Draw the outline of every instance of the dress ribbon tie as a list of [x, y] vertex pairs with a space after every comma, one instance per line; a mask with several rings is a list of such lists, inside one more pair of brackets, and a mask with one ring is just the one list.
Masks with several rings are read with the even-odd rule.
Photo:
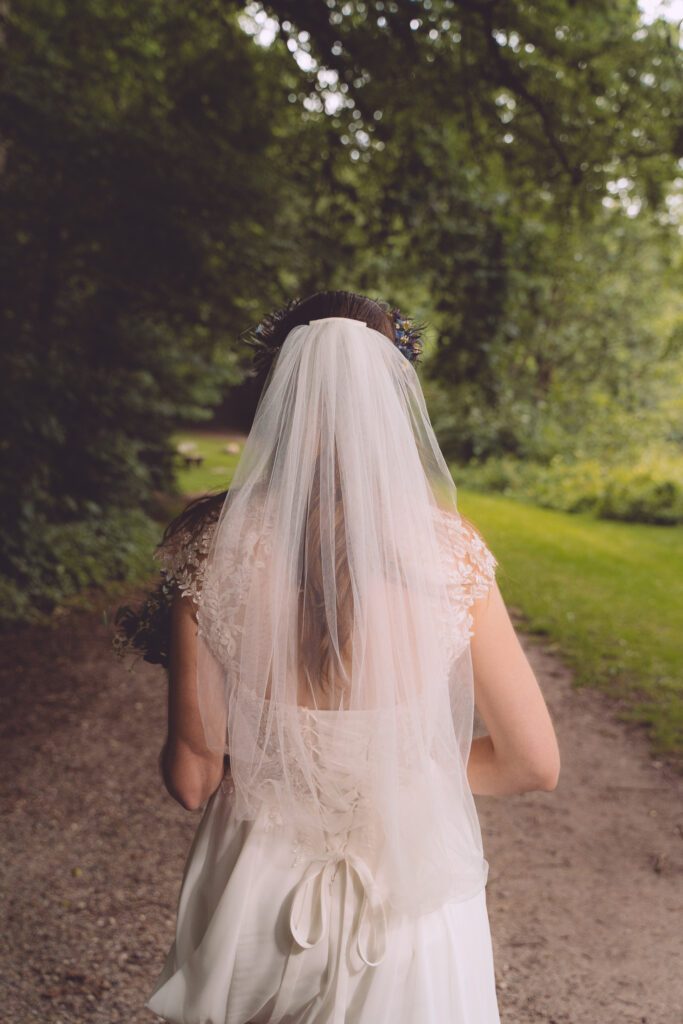
[[[319, 996], [322, 1005], [332, 1000], [332, 1024], [343, 1024], [346, 1011], [346, 996], [349, 967], [345, 939], [348, 930], [348, 953], [357, 955], [356, 966], [376, 966], [385, 958], [387, 937], [387, 924], [384, 903], [367, 863], [355, 853], [346, 853], [322, 860], [313, 860], [294, 889], [289, 921], [292, 948], [268, 1024], [276, 1024], [290, 1008], [302, 961], [301, 951], [316, 946], [329, 931], [331, 919], [331, 889], [338, 872], [343, 875], [343, 904], [335, 972], [331, 962], [328, 966], [329, 984]], [[355, 923], [354, 876], [362, 890], [362, 902]]]

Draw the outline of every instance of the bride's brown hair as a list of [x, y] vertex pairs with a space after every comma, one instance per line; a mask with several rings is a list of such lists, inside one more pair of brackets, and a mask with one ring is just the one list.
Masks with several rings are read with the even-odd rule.
[[[309, 695], [314, 690], [323, 693], [329, 701], [338, 688], [337, 680], [345, 675], [332, 641], [325, 613], [325, 601], [320, 553], [320, 515], [319, 494], [315, 487], [308, 505], [305, 527], [305, 561], [301, 568], [299, 599], [299, 626], [300, 652], [305, 678], [300, 681]], [[393, 319], [387, 304], [353, 292], [343, 291], [322, 291], [302, 300], [295, 300], [262, 321], [263, 331], [250, 339], [256, 350], [255, 367], [260, 374], [268, 370], [289, 332], [297, 326], [330, 316], [338, 316], [360, 321], [394, 341], [395, 335]], [[351, 641], [353, 625], [353, 596], [344, 540], [344, 516], [338, 465], [335, 465], [335, 553], [337, 647], [342, 658]], [[228, 492], [224, 491], [217, 495], [196, 499], [167, 526], [161, 544], [180, 531], [188, 531], [193, 535], [218, 516]]]
[[357, 320], [385, 335], [390, 340], [396, 344], [396, 332], [393, 316], [395, 309], [383, 300], [370, 298], [358, 293], [339, 290], [318, 292], [304, 299], [293, 299], [280, 309], [265, 316], [256, 328], [248, 330], [241, 336], [254, 350], [254, 371], [258, 374], [269, 368], [288, 334], [294, 328], [314, 320], [333, 316]]
[[[251, 331], [249, 340], [256, 349], [254, 360], [255, 369], [262, 372], [267, 369], [290, 331], [297, 326], [330, 316], [340, 316], [365, 322], [368, 326], [386, 335], [387, 339], [394, 340], [394, 329], [389, 305], [381, 299], [372, 299], [358, 293], [338, 290], [317, 292], [306, 298], [292, 300], [276, 313], [270, 315], [261, 322], [265, 328], [258, 342], [255, 337], [255, 332]], [[192, 501], [169, 523], [164, 532], [161, 544], [180, 531], [187, 531], [192, 535], [219, 514], [228, 492], [224, 490], [218, 494], [203, 496]]]
[[[301, 702], [314, 693], [322, 694], [327, 701], [338, 704], [345, 688], [342, 681], [350, 666], [343, 666], [344, 654], [351, 645], [353, 626], [353, 596], [346, 549], [344, 515], [338, 464], [335, 459], [334, 564], [336, 588], [336, 603], [335, 616], [338, 649], [333, 643], [327, 620], [321, 557], [319, 488], [313, 487], [306, 514], [304, 552], [299, 591], [299, 631], [300, 657], [305, 679], [298, 681], [306, 692], [300, 695]], [[389, 305], [354, 292], [342, 291], [322, 291], [302, 300], [295, 300], [281, 310], [262, 321], [260, 334], [252, 337], [257, 353], [256, 365], [262, 371], [268, 368], [290, 331], [315, 319], [337, 316], [359, 321], [383, 334], [391, 341], [395, 340], [394, 324]]]
[[[300, 682], [309, 693], [315, 688], [338, 704], [344, 689], [342, 681], [350, 667], [343, 664], [343, 657], [352, 640], [353, 620], [353, 595], [346, 553], [344, 515], [338, 464], [335, 459], [335, 566], [338, 655], [332, 642], [326, 618], [322, 566], [320, 556], [320, 512], [318, 492], [313, 488], [314, 495], [308, 505], [305, 528], [305, 562], [302, 566], [299, 596], [299, 631], [301, 660], [305, 676]], [[347, 291], [321, 291], [301, 300], [294, 300], [262, 321], [258, 332], [251, 332], [249, 340], [256, 350], [255, 369], [262, 374], [268, 371], [291, 329], [315, 319], [337, 316], [360, 321], [397, 343], [392, 308], [382, 300]], [[193, 536], [219, 515], [228, 491], [192, 501], [166, 528], [162, 544], [179, 531], [187, 531]]]

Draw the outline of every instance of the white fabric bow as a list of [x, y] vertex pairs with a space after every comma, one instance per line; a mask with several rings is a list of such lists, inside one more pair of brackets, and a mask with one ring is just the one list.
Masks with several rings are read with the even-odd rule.
[[[291, 1003], [302, 964], [301, 950], [315, 947], [329, 932], [331, 921], [331, 891], [337, 877], [341, 872], [343, 883], [343, 900], [334, 966], [331, 957], [328, 971], [329, 983], [318, 997], [321, 1006], [329, 1005], [331, 1024], [343, 1024], [347, 1008], [346, 999], [349, 967], [346, 952], [356, 951], [359, 961], [353, 966], [377, 966], [385, 958], [387, 937], [387, 922], [384, 903], [367, 863], [356, 854], [344, 852], [325, 859], [312, 861], [294, 889], [289, 921], [292, 938], [292, 949], [269, 1022], [275, 1024], [291, 1009]], [[362, 900], [359, 909], [354, 898], [354, 877], [362, 889]]]
[[317, 944], [323, 937], [329, 925], [330, 907], [330, 889], [339, 869], [344, 869], [346, 873], [344, 883], [345, 910], [353, 895], [353, 880], [351, 875], [355, 874], [363, 890], [363, 901], [353, 932], [354, 943], [360, 959], [369, 966], [375, 966], [384, 958], [386, 947], [386, 916], [383, 902], [369, 868], [363, 859], [353, 853], [346, 853], [321, 862], [313, 860], [296, 887], [290, 917], [290, 926], [293, 937], [301, 948], [309, 948]]

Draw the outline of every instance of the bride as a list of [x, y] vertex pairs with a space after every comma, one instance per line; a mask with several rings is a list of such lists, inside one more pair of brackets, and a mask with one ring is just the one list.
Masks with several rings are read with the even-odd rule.
[[[169, 728], [160, 763], [168, 790], [186, 809], [202, 811], [180, 886], [175, 937], [146, 1006], [167, 1021], [194, 1024], [499, 1024], [485, 891], [487, 871], [473, 794], [503, 795], [557, 786], [559, 750], [543, 696], [511, 623], [496, 581], [496, 560], [479, 532], [457, 511], [455, 487], [433, 432], [414, 365], [421, 351], [418, 329], [385, 304], [350, 292], [324, 292], [290, 304], [257, 327], [258, 356], [270, 366], [253, 425], [228, 493], [196, 502], [168, 528], [159, 552], [170, 593]], [[488, 733], [472, 740], [475, 705]]]

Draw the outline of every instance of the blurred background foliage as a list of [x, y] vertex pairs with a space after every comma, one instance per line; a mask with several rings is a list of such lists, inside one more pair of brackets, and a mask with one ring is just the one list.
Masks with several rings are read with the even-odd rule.
[[557, 0], [537, 6], [515, 0], [277, 0], [267, 3], [149, 1], [142, 5], [92, 0], [28, 0], [3, 8], [0, 114], [2, 176], [2, 434], [0, 598], [5, 619], [30, 617], [89, 584], [136, 575], [175, 485], [172, 435], [178, 426], [199, 423], [247, 430], [258, 389], [240, 333], [286, 299], [324, 288], [354, 289], [390, 300], [429, 325], [423, 381], [439, 438], [460, 482], [565, 510], [656, 523], [683, 522], [683, 63], [679, 26], [660, 18], [646, 23], [632, 0]]

